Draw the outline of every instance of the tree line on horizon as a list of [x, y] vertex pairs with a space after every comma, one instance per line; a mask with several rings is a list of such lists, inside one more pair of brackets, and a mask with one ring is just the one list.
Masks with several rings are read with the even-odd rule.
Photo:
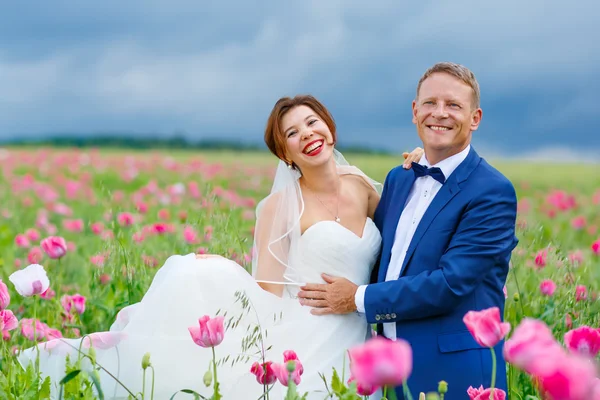
[[[217, 150], [256, 151], [267, 151], [266, 146], [262, 143], [253, 143], [230, 139], [205, 139], [197, 141], [192, 141], [182, 136], [174, 136], [166, 138], [119, 136], [59, 136], [36, 139], [19, 139], [7, 140], [0, 144], [24, 147], [38, 147], [42, 146], [88, 148], [92, 147], [107, 148], [158, 149], [184, 149]], [[338, 143], [337, 148], [345, 152], [375, 154], [387, 154], [390, 152], [382, 149], [367, 148], [356, 146], [346, 146]]]

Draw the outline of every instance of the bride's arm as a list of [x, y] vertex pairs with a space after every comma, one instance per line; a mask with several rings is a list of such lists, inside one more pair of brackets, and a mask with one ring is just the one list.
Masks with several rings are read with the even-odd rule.
[[403, 166], [406, 170], [411, 168], [411, 163], [420, 161], [420, 160], [424, 153], [424, 149], [420, 148], [421, 147], [416, 147], [412, 152], [408, 153], [409, 152], [404, 152], [402, 155], [404, 159]]

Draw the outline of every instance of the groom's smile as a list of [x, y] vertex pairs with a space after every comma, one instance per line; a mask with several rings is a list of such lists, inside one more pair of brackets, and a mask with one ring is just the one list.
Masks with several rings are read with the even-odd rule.
[[428, 125], [429, 128], [437, 132], [444, 132], [448, 131], [452, 129], [453, 128], [449, 127], [438, 125]]

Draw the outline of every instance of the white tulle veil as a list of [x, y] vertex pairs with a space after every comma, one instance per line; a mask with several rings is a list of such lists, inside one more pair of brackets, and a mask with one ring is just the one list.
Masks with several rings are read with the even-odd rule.
[[[252, 276], [259, 282], [288, 285], [303, 285], [301, 266], [296, 262], [299, 254], [298, 245], [301, 238], [301, 230], [300, 221], [304, 211], [304, 203], [299, 182], [302, 173], [296, 169], [291, 169], [281, 160], [278, 165], [270, 194], [257, 205], [256, 212], [256, 222], [253, 249]], [[382, 185], [368, 177], [358, 168], [349, 164], [339, 151], [334, 150], [334, 157], [339, 175], [350, 174], [360, 176], [374, 190], [381, 194]]]

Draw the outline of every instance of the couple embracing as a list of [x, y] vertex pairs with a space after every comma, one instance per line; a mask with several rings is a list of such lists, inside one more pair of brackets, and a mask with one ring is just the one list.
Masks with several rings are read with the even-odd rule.
[[[285, 350], [293, 350], [304, 367], [298, 391], [309, 392], [308, 399], [323, 399], [327, 395], [320, 374], [330, 377], [333, 367], [340, 373], [348, 367], [347, 350], [365, 342], [374, 331], [389, 340], [403, 339], [412, 346], [413, 368], [407, 383], [413, 393], [435, 391], [441, 379], [449, 384], [445, 400], [464, 399], [468, 387], [491, 386], [492, 354], [473, 339], [462, 319], [468, 311], [497, 307], [504, 313], [504, 287], [512, 251], [518, 242], [515, 236], [516, 194], [510, 182], [476, 153], [470, 142], [482, 119], [479, 86], [471, 70], [455, 63], [439, 63], [428, 69], [417, 84], [412, 118], [424, 147], [404, 156], [403, 164], [390, 171], [382, 187], [344, 159], [335, 148], [337, 136], [334, 120], [324, 105], [311, 96], [284, 97], [275, 104], [266, 126], [265, 143], [280, 161], [270, 194], [258, 204], [251, 275], [239, 264], [218, 256], [171, 256], [157, 273], [142, 301], [122, 309], [109, 331], [120, 338], [116, 347], [96, 350], [98, 363], [119, 377], [120, 381], [137, 392], [142, 383], [141, 357], [149, 351], [155, 371], [155, 398], [168, 398], [179, 389], [190, 388], [203, 393], [202, 376], [212, 357], [211, 352], [194, 344], [187, 329], [205, 315], [224, 314], [237, 322], [226, 331], [222, 342], [215, 348], [218, 358], [249, 356], [234, 363], [225, 363], [218, 373], [224, 399], [256, 399], [263, 391], [250, 367], [258, 360], [249, 349], [246, 327], [258, 323], [267, 333], [259, 355], [278, 362]], [[64, 376], [64, 358], [80, 339], [58, 339], [70, 346], [40, 344], [40, 370], [57, 381]], [[127, 398], [127, 393], [106, 374], [101, 380], [107, 398]], [[496, 387], [506, 390], [506, 374], [500, 342], [495, 349], [498, 361]], [[19, 355], [23, 364], [37, 356], [33, 348]], [[285, 388], [275, 386], [270, 398], [284, 398]], [[404, 399], [402, 388], [397, 388], [397, 398]], [[238, 301], [241, 292], [246, 302]]]

